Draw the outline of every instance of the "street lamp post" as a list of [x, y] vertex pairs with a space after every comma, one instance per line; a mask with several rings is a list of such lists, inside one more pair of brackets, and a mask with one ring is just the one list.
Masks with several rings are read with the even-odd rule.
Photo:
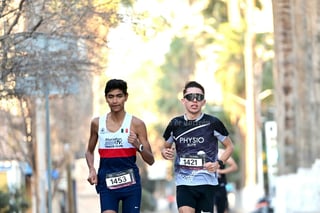
[[46, 144], [47, 162], [47, 171], [48, 189], [47, 201], [48, 205], [48, 213], [51, 213], [52, 211], [52, 200], [51, 179], [52, 181], [51, 174], [52, 169], [51, 164], [51, 152], [50, 133], [50, 119], [49, 100], [49, 89], [47, 84], [46, 88], [45, 97], [46, 119]]

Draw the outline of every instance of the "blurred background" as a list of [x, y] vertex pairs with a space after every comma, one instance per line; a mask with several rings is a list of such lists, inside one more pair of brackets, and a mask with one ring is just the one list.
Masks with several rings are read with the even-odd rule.
[[121, 78], [128, 82], [129, 97], [125, 109], [145, 121], [156, 161], [154, 165], [148, 166], [138, 157], [143, 186], [142, 212], [176, 212], [172, 162], [163, 160], [159, 152], [163, 144], [162, 133], [171, 117], [184, 113], [180, 102], [182, 89], [187, 80], [197, 80], [205, 87], [207, 104], [203, 110], [220, 118], [226, 125], [235, 146], [235, 151], [232, 156], [240, 166], [238, 171], [228, 175], [228, 185], [230, 212], [239, 213], [255, 212], [300, 213], [317, 213], [320, 208], [320, 183], [317, 178], [320, 173], [320, 130], [320, 43], [319, 38], [320, 28], [319, 1], [257, 0], [95, 0], [32, 0], [9, 0], [1, 2], [0, 9], [0, 201], [0, 212], [72, 213], [99, 212], [99, 198], [94, 187], [87, 183], [88, 171], [84, 156], [89, 136], [90, 119], [107, 112], [108, 108], [104, 98], [104, 88], [106, 81], [112, 78]]

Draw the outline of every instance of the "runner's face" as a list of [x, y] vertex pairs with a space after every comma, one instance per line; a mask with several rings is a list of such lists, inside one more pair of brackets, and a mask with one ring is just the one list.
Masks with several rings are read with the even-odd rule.
[[128, 95], [126, 95], [119, 89], [113, 89], [115, 90], [111, 90], [105, 97], [107, 102], [109, 106], [111, 111], [120, 111], [124, 109], [124, 105], [127, 99]]
[[204, 106], [205, 102], [204, 95], [201, 89], [194, 87], [190, 87], [192, 88], [188, 88], [186, 92], [182, 101], [187, 111], [193, 114], [195, 114], [201, 112], [202, 106]]

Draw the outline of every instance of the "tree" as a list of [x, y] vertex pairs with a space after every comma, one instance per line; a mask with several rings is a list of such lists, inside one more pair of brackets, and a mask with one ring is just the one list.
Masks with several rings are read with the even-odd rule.
[[[183, 109], [181, 107], [178, 100], [182, 97], [177, 97], [177, 94], [179, 94], [184, 86], [185, 82], [189, 79], [190, 75], [194, 72], [196, 60], [196, 54], [194, 44], [186, 38], [175, 37], [172, 41], [170, 47], [170, 52], [166, 54], [166, 64], [162, 65], [161, 69], [163, 73], [161, 79], [159, 80], [161, 89], [164, 90], [163, 95], [158, 98], [157, 104], [160, 112], [164, 114], [164, 118], [170, 117], [178, 113], [181, 113]], [[179, 81], [168, 81], [168, 79], [179, 79]], [[168, 116], [168, 111], [170, 113]]]
[[279, 1], [272, 1], [273, 4], [275, 48], [275, 59], [274, 76], [276, 88], [276, 119], [278, 127], [278, 133], [279, 157], [279, 174], [284, 174], [296, 172], [299, 167], [309, 167], [319, 155], [319, 144], [314, 142], [318, 140], [320, 134], [317, 128], [319, 125], [319, 105], [320, 97], [318, 92], [319, 88], [319, 42], [318, 38], [319, 30], [318, 24], [319, 16], [317, 9], [320, 3], [316, 1], [310, 1], [306, 2], [298, 1], [293, 2], [284, 0]]
[[[49, 84], [50, 89], [62, 94], [70, 92], [78, 88], [69, 88], [73, 84], [79, 85], [78, 82], [90, 76], [90, 72], [94, 70], [99, 71], [105, 66], [106, 60], [104, 56], [107, 47], [106, 40], [106, 35], [109, 28], [115, 24], [121, 18], [117, 13], [118, 2], [102, 3], [98, 1], [37, 1], [32, 4], [24, 0], [21, 0], [17, 3], [6, 1], [3, 2], [0, 16], [3, 24], [3, 33], [0, 38], [1, 65], [0, 68], [0, 98], [8, 100], [17, 98], [23, 100], [32, 96], [43, 95], [44, 86]], [[32, 112], [32, 101], [25, 101], [26, 104], [21, 104], [27, 111]], [[26, 129], [34, 127], [31, 123], [25, 123]], [[30, 142], [32, 137], [25, 137]], [[30, 117], [23, 119], [30, 121]], [[31, 132], [25, 132], [27, 136]]]
[[[32, 77], [46, 81], [54, 78], [57, 82], [57, 77], [75, 72], [84, 71], [92, 69], [89, 65], [98, 65], [105, 66], [105, 58], [103, 54], [106, 49], [106, 35], [109, 27], [113, 26], [120, 18], [117, 12], [118, 2], [103, 3], [96, 1], [86, 2], [88, 1], [37, 1], [33, 5], [24, 0], [20, 0], [17, 4], [5, 1], [1, 11], [1, 15], [3, 22], [3, 34], [0, 39], [1, 43], [1, 53], [2, 58], [1, 63], [1, 93], [2, 97], [6, 97], [22, 95], [20, 90], [18, 92], [14, 84], [18, 78]], [[52, 70], [49, 75], [50, 79], [44, 75], [44, 70]], [[92, 48], [99, 47], [100, 55]], [[58, 86], [64, 85], [63, 82]]]
[[[83, 145], [84, 132], [85, 125], [79, 126], [79, 123], [90, 120], [89, 116], [86, 112], [91, 109], [90, 101], [81, 100], [81, 96], [91, 98], [91, 73], [103, 71], [106, 65], [107, 41], [107, 33], [110, 27], [114, 26], [121, 18], [118, 12], [119, 1], [112, 1], [108, 2], [95, 0], [91, 1], [54, 1], [42, 0], [32, 1], [20, 0], [18, 1], [3, 1], [0, 7], [1, 26], [0, 45], [0, 81], [1, 121], [1, 128], [6, 128], [10, 131], [2, 131], [0, 146], [2, 150], [1, 159], [16, 159], [18, 155], [20, 160], [30, 163], [35, 172], [39, 169], [35, 163], [37, 155], [34, 151], [39, 144], [44, 143], [36, 134], [44, 124], [42, 116], [38, 110], [45, 107], [37, 102], [43, 100], [47, 90], [50, 97], [51, 118], [52, 141], [53, 152], [59, 154], [53, 160], [57, 170], [63, 171], [65, 164], [65, 152], [63, 144], [72, 144], [70, 152], [80, 152]], [[73, 114], [75, 107], [77, 111], [77, 117]], [[70, 143], [74, 141], [80, 141], [80, 143]]]

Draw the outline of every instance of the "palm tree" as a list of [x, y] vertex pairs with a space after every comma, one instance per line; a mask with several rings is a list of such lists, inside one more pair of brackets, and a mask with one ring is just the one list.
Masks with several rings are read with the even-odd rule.
[[279, 174], [285, 174], [295, 172], [300, 167], [309, 167], [319, 155], [319, 144], [314, 142], [318, 140], [320, 134], [317, 128], [319, 125], [319, 103], [320, 97], [317, 91], [319, 91], [319, 42], [317, 38], [320, 29], [317, 24], [317, 19], [319, 23], [319, 15], [316, 8], [320, 6], [318, 1], [299, 1], [273, 0], [275, 51], [274, 73], [276, 89], [275, 96], [277, 105], [276, 114], [278, 129], [279, 156]]

